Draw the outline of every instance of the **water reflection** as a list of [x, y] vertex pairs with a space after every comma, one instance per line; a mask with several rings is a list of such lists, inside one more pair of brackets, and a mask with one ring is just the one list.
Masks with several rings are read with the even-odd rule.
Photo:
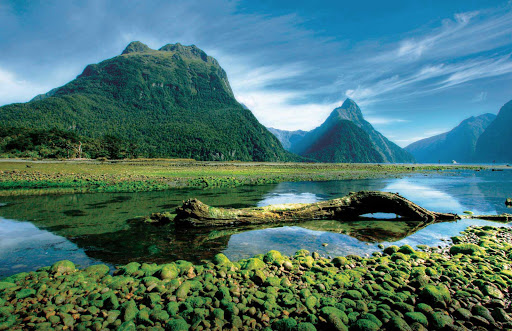
[[330, 199], [345, 195], [352, 191], [375, 190], [397, 192], [420, 205], [436, 211], [462, 213], [465, 209], [478, 213], [501, 213], [507, 211], [503, 201], [512, 193], [512, 177], [509, 172], [473, 171], [411, 175], [403, 178], [290, 183], [223, 190], [182, 190], [128, 194], [79, 194], [0, 198], [0, 256], [0, 276], [33, 269], [63, 259], [71, 259], [84, 266], [101, 261], [114, 265], [133, 261], [162, 263], [179, 259], [187, 259], [197, 262], [223, 252], [232, 259], [246, 258], [275, 248], [289, 255], [302, 248], [329, 256], [352, 254], [368, 254], [378, 249], [376, 244], [381, 243], [440, 245], [446, 239], [457, 234], [471, 224], [501, 224], [475, 220], [435, 224], [422, 228], [415, 222], [399, 222], [372, 220], [357, 220], [347, 223], [335, 221], [313, 221], [296, 224], [205, 230], [180, 230], [143, 223], [143, 218], [152, 212], [172, 210], [186, 199], [196, 197], [208, 204], [215, 206], [235, 207], [260, 206], [283, 203], [312, 202]]

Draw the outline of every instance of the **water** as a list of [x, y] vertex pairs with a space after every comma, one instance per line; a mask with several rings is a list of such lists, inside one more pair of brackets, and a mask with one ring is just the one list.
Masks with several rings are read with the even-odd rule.
[[[512, 196], [512, 170], [486, 171], [448, 171], [409, 175], [402, 178], [289, 183], [228, 189], [206, 190], [182, 190], [121, 194], [100, 193], [13, 197], [0, 197], [0, 276], [31, 270], [68, 258], [83, 267], [97, 263], [105, 263], [113, 266], [133, 261], [162, 263], [182, 259], [198, 262], [222, 252], [234, 260], [245, 258], [274, 249], [290, 255], [302, 248], [328, 256], [355, 254], [364, 255], [378, 250], [377, 244], [445, 245], [447, 240], [470, 225], [510, 226], [505, 224], [480, 220], [470, 220], [435, 224], [419, 229], [417, 223], [382, 220], [358, 220], [343, 223], [336, 221], [311, 221], [283, 226], [261, 226], [245, 228], [230, 228], [207, 230], [175, 230], [167, 226], [158, 226], [144, 223], [143, 219], [153, 212], [174, 210], [183, 200], [193, 197], [213, 206], [235, 207], [260, 206], [272, 204], [321, 201], [345, 195], [352, 191], [373, 190], [396, 192], [426, 208], [436, 211], [462, 213], [468, 209], [476, 214], [497, 214], [512, 211], [504, 205], [505, 198]], [[372, 215], [382, 219], [389, 215]]]

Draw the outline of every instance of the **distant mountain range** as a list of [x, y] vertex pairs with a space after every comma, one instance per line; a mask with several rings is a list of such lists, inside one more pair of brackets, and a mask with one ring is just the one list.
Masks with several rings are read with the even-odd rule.
[[475, 160], [479, 162], [512, 162], [512, 101], [508, 101], [500, 110], [496, 118], [490, 123], [485, 131], [481, 135], [478, 140], [476, 145]]
[[477, 142], [479, 138], [489, 125], [495, 120], [496, 116], [488, 113], [480, 116], [467, 118], [456, 127], [448, 132], [443, 133], [435, 136], [423, 139], [409, 145], [404, 149], [415, 157], [417, 162], [424, 163], [438, 163], [436, 162], [448, 163], [453, 161], [460, 162], [474, 162]]
[[323, 124], [309, 132], [299, 131], [289, 131], [273, 129], [269, 129], [281, 142], [286, 149], [302, 156], [324, 162], [394, 162], [399, 163], [414, 162], [413, 156], [385, 138], [382, 134], [375, 130], [371, 124], [365, 120], [359, 107], [352, 99], [346, 99], [342, 106], [334, 109], [330, 115]]
[[[137, 156], [193, 158], [199, 160], [290, 161], [300, 159], [283, 149], [278, 140], [246, 109], [236, 101], [225, 73], [217, 61], [195, 46], [184, 46], [178, 43], [166, 45], [155, 51], [141, 42], [131, 42], [120, 55], [96, 64], [88, 65], [78, 77], [65, 85], [38, 96], [26, 103], [13, 104], [0, 107], [0, 126], [6, 128], [0, 143], [7, 141], [2, 147], [14, 146], [19, 149], [30, 148], [24, 141], [9, 145], [9, 141], [16, 140], [15, 129], [25, 133], [29, 140], [30, 135], [46, 135], [47, 131], [30, 131], [57, 129], [71, 132], [81, 137], [100, 138], [106, 135], [113, 135], [118, 139], [130, 142], [130, 146], [137, 146]], [[50, 148], [50, 141], [36, 148]], [[102, 140], [95, 140], [98, 145]], [[66, 135], [59, 131], [58, 135]]]
[[497, 116], [489, 113], [474, 117], [467, 118], [451, 131], [418, 141], [411, 144], [404, 148], [415, 157], [417, 161], [425, 163], [440, 162], [444, 163], [453, 161], [465, 163], [490, 163], [494, 162], [503, 163], [512, 162], [512, 123], [512, 101], [508, 101], [500, 110]]

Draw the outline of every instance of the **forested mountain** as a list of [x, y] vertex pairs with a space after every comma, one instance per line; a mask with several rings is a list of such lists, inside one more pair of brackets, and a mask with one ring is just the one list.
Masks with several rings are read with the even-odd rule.
[[[135, 147], [134, 155], [150, 157], [175, 157], [208, 160], [282, 161], [295, 159], [293, 155], [284, 150], [279, 142], [252, 114], [235, 100], [226, 74], [217, 61], [195, 46], [184, 46], [178, 43], [166, 45], [156, 51], [139, 42], [131, 42], [120, 55], [97, 64], [88, 65], [78, 77], [67, 84], [35, 98], [30, 102], [7, 105], [0, 108], [0, 126], [11, 132], [18, 129], [22, 132], [52, 129], [69, 132], [76, 136], [100, 141], [106, 134]], [[17, 134], [5, 136], [0, 145], [5, 147]]]
[[461, 162], [471, 162], [475, 161], [475, 150], [478, 139], [484, 131], [497, 116], [493, 114], [484, 114], [479, 116], [467, 118], [456, 127], [450, 131], [431, 137], [423, 139], [408, 145], [405, 149], [415, 157], [417, 162], [422, 162], [426, 163], [439, 162], [445, 163], [454, 161]]
[[[280, 130], [276, 135], [280, 140], [285, 148], [304, 157], [313, 158], [323, 162], [413, 162], [414, 158], [408, 153], [376, 131], [370, 123], [365, 120], [360, 109], [352, 99], [346, 99], [342, 106], [334, 109], [324, 123], [315, 129], [304, 134], [302, 138], [298, 137], [291, 132]], [[287, 141], [283, 137], [294, 137]]]
[[481, 162], [512, 162], [512, 101], [508, 101], [500, 110], [496, 118], [488, 126], [480, 136], [477, 142], [476, 147], [475, 160]]

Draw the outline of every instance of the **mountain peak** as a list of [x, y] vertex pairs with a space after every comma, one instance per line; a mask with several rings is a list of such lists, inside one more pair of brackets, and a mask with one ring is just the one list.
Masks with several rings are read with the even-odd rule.
[[179, 54], [184, 57], [189, 58], [201, 58], [205, 62], [213, 62], [213, 58], [209, 57], [203, 50], [194, 45], [186, 46], [179, 43], [174, 44], [167, 44], [160, 48], [159, 51], [173, 52]]
[[355, 122], [359, 124], [364, 120], [363, 114], [357, 104], [351, 99], [347, 98], [343, 103], [341, 107], [334, 109], [331, 116], [339, 120], [347, 120]]
[[355, 101], [349, 98], [346, 98], [346, 99], [343, 103], [341, 107], [341, 108], [345, 108], [356, 107], [358, 108], [358, 106]]
[[145, 44], [139, 41], [133, 41], [129, 43], [122, 53], [122, 55], [123, 55], [131, 53], [140, 52], [138, 53], [144, 52], [151, 51], [151, 48], [150, 48]]

